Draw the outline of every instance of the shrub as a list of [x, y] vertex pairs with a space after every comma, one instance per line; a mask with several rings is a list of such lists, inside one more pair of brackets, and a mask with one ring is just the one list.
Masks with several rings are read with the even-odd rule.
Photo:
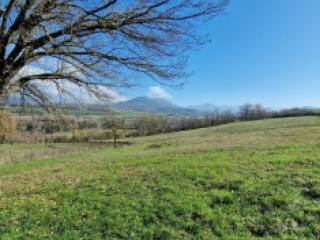
[[9, 112], [5, 111], [0, 111], [0, 139], [1, 143], [5, 143], [6, 141], [11, 139], [15, 136], [16, 132], [16, 122], [14, 118]]

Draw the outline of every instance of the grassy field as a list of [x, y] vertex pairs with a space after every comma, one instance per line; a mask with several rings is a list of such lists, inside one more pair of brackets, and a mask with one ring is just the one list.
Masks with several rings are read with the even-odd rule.
[[254, 121], [230, 124], [212, 128], [149, 137], [137, 138], [133, 145], [116, 149], [108, 149], [83, 153], [76, 155], [66, 155], [43, 159], [0, 165], [0, 239], [260, 239], [320, 239], [320, 118], [314, 117]]
[[41, 158], [42, 159], [49, 158], [54, 156], [58, 156], [76, 154], [95, 150], [99, 150], [103, 149], [110, 148], [110, 144], [107, 146], [106, 144], [84, 143], [65, 143], [63, 144], [12, 144], [0, 145], [0, 165], [9, 163], [11, 164], [17, 162], [22, 162], [34, 160]]

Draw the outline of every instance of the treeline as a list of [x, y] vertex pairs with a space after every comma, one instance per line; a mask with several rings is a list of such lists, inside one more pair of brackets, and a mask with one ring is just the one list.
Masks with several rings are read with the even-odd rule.
[[144, 135], [150, 135], [162, 133], [182, 131], [200, 128], [210, 127], [230, 123], [238, 121], [248, 121], [265, 119], [270, 118], [296, 117], [301, 116], [320, 116], [320, 109], [302, 108], [298, 108], [284, 109], [276, 111], [272, 110], [269, 110], [261, 105], [257, 104], [245, 104], [240, 107], [238, 112], [233, 112], [228, 110], [224, 111], [217, 111], [213, 113], [207, 113], [204, 117], [200, 118], [172, 118], [162, 117], [151, 115], [146, 115], [136, 120], [134, 129], [136, 129], [136, 132], [134, 132], [137, 136]]
[[278, 118], [289, 117], [310, 116], [320, 116], [320, 109], [314, 108], [292, 108], [277, 110], [270, 110], [258, 104], [255, 105], [251, 104], [245, 104], [240, 107], [240, 109], [238, 115], [238, 119], [241, 120], [257, 120], [267, 118]]
[[219, 112], [211, 114], [207, 114], [205, 117], [201, 118], [171, 117], [161, 117], [153, 115], [145, 115], [133, 121], [133, 127], [136, 131], [132, 132], [135, 136], [148, 135], [152, 135], [162, 133], [175, 132], [207, 127], [212, 126], [233, 122], [237, 120], [236, 115], [229, 111], [224, 112]]
[[300, 108], [285, 109], [277, 111], [269, 110], [261, 105], [255, 104], [245, 104], [239, 108], [239, 112], [233, 112], [228, 110], [209, 113], [200, 118], [180, 117], [171, 117], [147, 114], [144, 114], [139, 117], [133, 118], [124, 118], [112, 112], [104, 117], [90, 117], [82, 118], [70, 116], [62, 116], [40, 115], [16, 117], [5, 111], [0, 111], [0, 143], [9, 142], [83, 142], [94, 141], [113, 140], [116, 146], [118, 138], [145, 136], [164, 133], [183, 131], [200, 128], [204, 128], [239, 121], [246, 121], [272, 118], [306, 116], [320, 116], [320, 109]]

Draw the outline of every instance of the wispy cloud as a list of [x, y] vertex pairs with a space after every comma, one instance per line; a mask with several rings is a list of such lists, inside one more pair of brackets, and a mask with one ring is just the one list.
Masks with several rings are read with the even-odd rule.
[[158, 86], [153, 86], [148, 89], [148, 93], [147, 95], [152, 98], [157, 98], [170, 99], [171, 97], [171, 95], [166, 91], [162, 88]]

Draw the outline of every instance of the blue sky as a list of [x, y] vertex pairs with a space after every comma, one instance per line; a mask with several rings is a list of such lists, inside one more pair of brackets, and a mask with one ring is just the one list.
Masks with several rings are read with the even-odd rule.
[[[279, 108], [298, 106], [320, 106], [320, 0], [232, 0], [225, 13], [201, 28], [201, 32], [210, 34], [212, 42], [203, 47], [200, 51], [191, 54], [188, 70], [193, 72], [192, 76], [186, 80], [186, 85], [180, 90], [175, 90], [149, 82], [144, 86], [127, 92], [128, 98], [142, 95], [157, 96], [157, 92], [166, 91], [158, 94], [160, 95], [164, 93], [171, 96], [171, 100], [180, 105], [192, 105], [206, 103], [211, 103], [217, 105], [238, 105], [249, 102], [262, 104], [268, 107]], [[157, 87], [150, 91], [149, 87]]]

